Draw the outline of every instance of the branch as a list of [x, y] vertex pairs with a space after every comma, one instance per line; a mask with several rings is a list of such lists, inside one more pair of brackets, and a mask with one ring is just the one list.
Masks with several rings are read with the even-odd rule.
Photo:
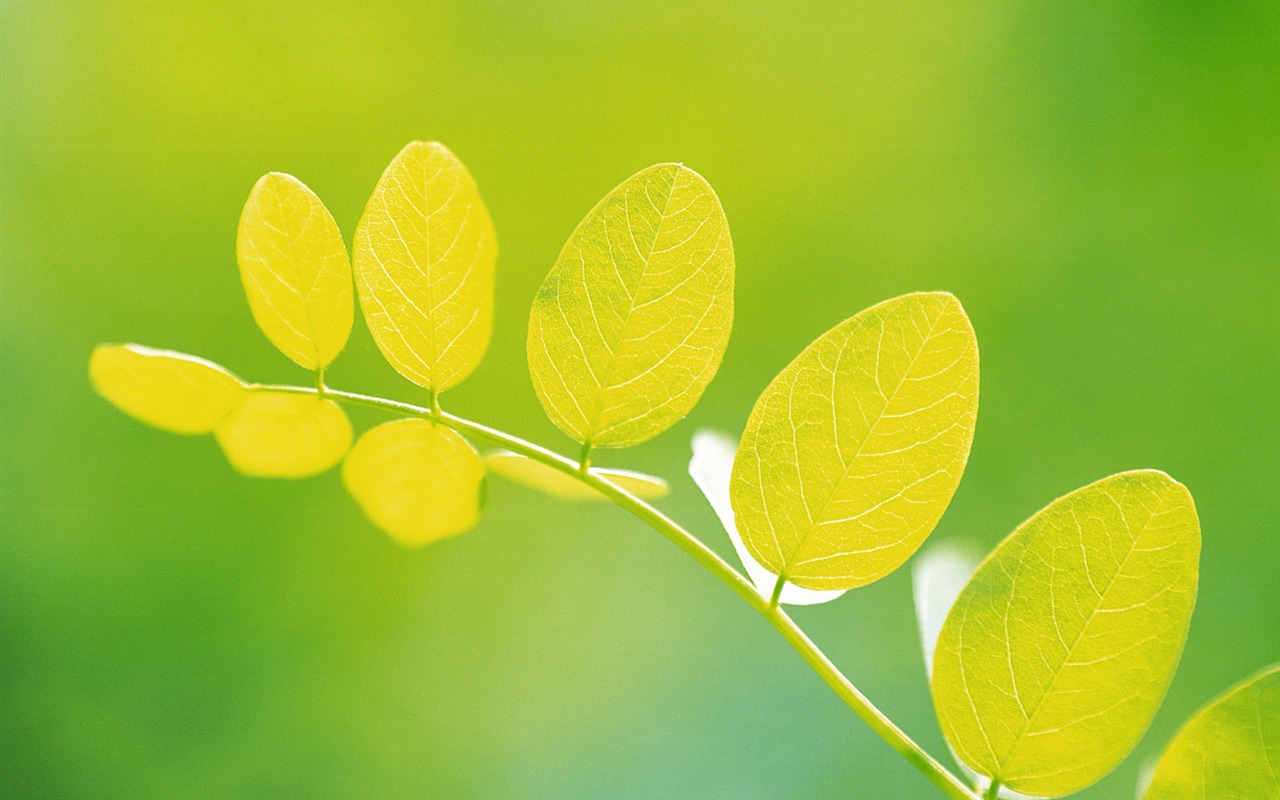
[[455, 430], [484, 439], [557, 470], [597, 490], [671, 541], [729, 587], [769, 622], [838, 696], [878, 735], [952, 800], [978, 800], [978, 796], [899, 728], [851, 683], [779, 606], [762, 597], [751, 584], [718, 555], [680, 525], [652, 506], [581, 464], [543, 447], [495, 429], [440, 410], [437, 404], [430, 408], [323, 387], [253, 384], [249, 390], [318, 395], [341, 402], [432, 420]]

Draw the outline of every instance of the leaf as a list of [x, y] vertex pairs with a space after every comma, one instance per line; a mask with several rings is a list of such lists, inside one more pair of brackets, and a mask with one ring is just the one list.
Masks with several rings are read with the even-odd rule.
[[[572, 501], [588, 501], [607, 500], [608, 498], [590, 486], [551, 467], [518, 454], [498, 449], [485, 455], [484, 462], [489, 470], [511, 480], [563, 500]], [[592, 467], [591, 471], [598, 476], [606, 479], [633, 495], [643, 499], [654, 499], [666, 496], [669, 488], [667, 482], [661, 478], [633, 471]]]
[[345, 486], [371, 521], [404, 547], [417, 547], [467, 531], [476, 525], [480, 516], [484, 467], [476, 450], [454, 431], [422, 419], [405, 419], [379, 425], [362, 435], [342, 466]]
[[566, 434], [591, 447], [623, 447], [646, 441], [670, 427], [692, 409], [719, 367], [732, 326], [734, 259], [727, 221], [714, 191], [699, 174], [678, 164], [659, 164], [641, 171], [611, 191], [585, 217], [568, 240], [534, 300], [529, 326], [528, 355], [533, 384], [547, 414]]
[[276, 172], [266, 174], [255, 183], [241, 215], [237, 238], [237, 254], [241, 277], [255, 322], [278, 349], [305, 369], [320, 370], [333, 361], [346, 344], [353, 323], [354, 311], [351, 268], [339, 227], [320, 199], [304, 184], [292, 176]]
[[961, 592], [942, 629], [935, 655], [932, 690], [943, 732], [961, 760], [980, 773], [1025, 794], [1050, 797], [1076, 792], [1105, 776], [1135, 746], [1161, 702], [1180, 657], [1195, 600], [1200, 542], [1199, 521], [1188, 489], [1159, 471], [1134, 471], [1111, 476], [1062, 497], [1025, 522], [992, 553]]
[[934, 655], [939, 635], [948, 614], [963, 588], [970, 579], [981, 560], [972, 547], [964, 542], [948, 540], [936, 544], [926, 549], [917, 557], [912, 570], [914, 601], [927, 676], [932, 676]]
[[493, 224], [469, 172], [453, 153], [439, 143], [411, 142], [391, 161], [372, 193], [355, 233], [353, 260], [362, 311], [380, 351], [399, 373], [414, 383], [439, 393], [463, 381], [478, 365], [488, 345], [492, 326], [494, 275], [497, 247]]
[[[695, 433], [692, 442], [693, 453], [689, 465], [689, 473], [716, 513], [728, 535], [749, 579], [763, 599], [770, 600], [778, 576], [760, 565], [747, 550], [737, 530], [729, 497], [730, 476], [737, 445], [727, 434], [713, 430], [701, 430]], [[778, 602], [788, 605], [811, 605], [829, 602], [844, 594], [845, 590], [824, 591], [808, 590], [787, 582], [783, 588]]]
[[1179, 731], [1160, 759], [1145, 800], [1202, 800], [1221, 798], [1280, 798], [1280, 694], [1280, 663], [1270, 666], [1229, 690], [1196, 713]]
[[256, 477], [302, 478], [324, 472], [337, 463], [351, 446], [352, 432], [347, 416], [335, 402], [310, 395], [275, 392], [255, 392], [247, 394], [241, 407], [218, 425], [214, 435], [233, 467], [245, 475]]
[[978, 400], [978, 352], [975, 334], [958, 300], [947, 293], [916, 293], [887, 301], [861, 312], [818, 338], [773, 380], [752, 409], [734, 465], [730, 494], [740, 533], [749, 551], [762, 565], [799, 586], [814, 589], [847, 589], [871, 583], [895, 570], [917, 549], [938, 522], [959, 483], [972, 443]]
[[221, 366], [197, 357], [172, 351], [154, 349], [135, 344], [103, 345], [94, 348], [90, 362], [90, 378], [95, 391], [125, 413], [143, 422], [168, 431], [181, 434], [199, 434], [211, 432], [215, 425], [238, 407], [244, 395], [244, 383]]

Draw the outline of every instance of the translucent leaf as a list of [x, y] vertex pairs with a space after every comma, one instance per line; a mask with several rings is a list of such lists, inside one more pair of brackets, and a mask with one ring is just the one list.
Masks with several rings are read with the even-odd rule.
[[950, 501], [964, 470], [973, 436], [978, 400], [978, 352], [975, 334], [958, 300], [947, 293], [919, 293], [896, 298], [867, 309], [819, 337], [772, 381], [751, 412], [734, 465], [730, 493], [739, 530], [750, 553], [765, 567], [808, 589], [848, 589], [872, 582], [900, 567], [930, 534]]
[[1049, 797], [1075, 793], [1106, 775], [1135, 746], [1160, 704], [1180, 657], [1196, 595], [1200, 541], [1199, 521], [1187, 488], [1158, 471], [1135, 471], [1112, 476], [1060, 498], [1020, 526], [983, 563], [961, 593], [944, 624], [935, 655], [932, 691], [942, 730], [960, 759], [978, 772], [1022, 793]]
[[981, 560], [974, 548], [966, 543], [954, 541], [942, 541], [926, 549], [916, 558], [912, 571], [914, 601], [927, 676], [932, 676], [933, 660], [938, 638], [948, 613]]
[[406, 419], [382, 424], [366, 432], [351, 451], [343, 467], [343, 482], [370, 520], [403, 546], [416, 547], [465, 532], [475, 526], [480, 517], [482, 488], [485, 472], [479, 455], [468, 442], [452, 430], [421, 419]]
[[[607, 498], [591, 487], [561, 472], [543, 464], [515, 453], [500, 450], [485, 454], [484, 461], [489, 470], [509, 479], [563, 500], [574, 501], [586, 501], [607, 500]], [[592, 468], [593, 473], [609, 480], [633, 495], [645, 499], [653, 499], [666, 496], [669, 488], [666, 481], [658, 477], [627, 470], [600, 468]]]
[[335, 402], [310, 395], [270, 392], [248, 393], [239, 409], [220, 423], [215, 430], [216, 438], [233, 467], [243, 474], [256, 477], [301, 478], [321, 473], [335, 465], [350, 448], [353, 433], [347, 416]]
[[719, 367], [732, 326], [734, 259], [727, 221], [714, 191], [700, 175], [678, 164], [661, 164], [643, 170], [614, 189], [590, 211], [570, 237], [535, 298], [530, 319], [528, 355], [534, 386], [546, 412], [561, 429], [581, 443], [602, 447], [621, 447], [643, 442], [668, 428], [691, 411]]
[[1280, 798], [1280, 705], [1280, 665], [1272, 665], [1231, 689], [1195, 714], [1180, 730], [1160, 759], [1150, 786], [1145, 796], [1145, 800], [1204, 800], [1208, 798]]
[[380, 351], [402, 376], [423, 387], [442, 392], [464, 380], [479, 363], [490, 340], [497, 245], [493, 224], [469, 172], [453, 153], [439, 143], [411, 142], [397, 155], [383, 173], [358, 224], [353, 249], [354, 268], [363, 314]]
[[269, 172], [254, 185], [241, 215], [237, 239], [237, 253], [241, 277], [254, 319], [273, 344], [299, 365], [310, 370], [326, 367], [345, 346], [353, 323], [354, 309], [351, 267], [339, 228], [322, 201], [307, 187], [293, 176]]
[[[730, 476], [737, 445], [726, 433], [710, 430], [699, 430], [693, 437], [689, 474], [706, 497], [722, 523], [744, 568], [749, 579], [763, 598], [771, 599], [778, 576], [760, 565], [748, 552], [737, 530], [729, 497]], [[823, 591], [804, 589], [788, 582], [783, 588], [779, 602], [788, 605], [812, 605], [828, 602], [844, 594], [845, 590]]]
[[242, 381], [220, 366], [194, 356], [132, 344], [104, 345], [95, 348], [90, 359], [90, 378], [95, 391], [122, 411], [141, 421], [165, 430], [182, 434], [200, 434], [209, 432], [241, 403], [244, 392]]

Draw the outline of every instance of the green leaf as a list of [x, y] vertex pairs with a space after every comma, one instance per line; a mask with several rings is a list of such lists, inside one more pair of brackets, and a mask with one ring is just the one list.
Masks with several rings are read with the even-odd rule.
[[978, 569], [946, 618], [935, 655], [932, 690], [943, 732], [962, 762], [1018, 792], [1045, 797], [1070, 794], [1094, 783], [1116, 766], [1139, 740], [1162, 701], [1183, 648], [1197, 590], [1200, 530], [1192, 497], [1185, 487], [1158, 471], [1134, 471], [1111, 476], [1062, 497], [1019, 526]]
[[978, 404], [978, 352], [975, 334], [958, 300], [948, 293], [919, 293], [892, 299], [859, 313], [821, 336], [777, 376], [753, 407], [734, 463], [730, 492], [738, 529], [749, 551], [762, 566], [799, 586], [812, 589], [847, 589], [871, 583], [896, 569], [918, 548], [940, 519], [960, 480], [971, 446]]
[[[570, 501], [595, 501], [609, 499], [590, 486], [542, 463], [509, 451], [499, 450], [485, 454], [484, 461], [486, 467], [492, 472], [559, 499]], [[635, 496], [644, 499], [654, 499], [666, 496], [669, 487], [666, 481], [661, 478], [627, 470], [600, 468], [593, 468], [592, 473], [608, 480]]]
[[111, 345], [104, 344], [95, 348], [90, 359], [90, 378], [95, 391], [122, 411], [143, 422], [171, 432], [189, 435], [207, 433], [239, 406], [244, 396], [244, 384], [237, 377], [217, 364], [190, 355], [133, 344]]
[[301, 478], [321, 473], [335, 465], [351, 447], [352, 431], [347, 416], [335, 402], [312, 395], [272, 392], [255, 392], [247, 394], [240, 408], [217, 425], [215, 435], [228, 460], [238, 472], [255, 477]]
[[422, 419], [405, 419], [379, 425], [361, 436], [342, 467], [345, 486], [371, 521], [404, 547], [416, 547], [465, 532], [475, 526], [480, 517], [484, 468], [479, 455], [471, 445], [454, 431]]
[[383, 173], [358, 224], [353, 249], [353, 260], [362, 311], [379, 349], [397, 371], [414, 383], [440, 393], [459, 383], [475, 369], [486, 350], [491, 333], [495, 266], [497, 247], [493, 224], [471, 175], [455, 155], [439, 143], [411, 142], [397, 155]]
[[254, 185], [240, 218], [237, 240], [237, 254], [241, 277], [254, 319], [273, 344], [299, 365], [310, 370], [325, 368], [345, 346], [353, 323], [354, 309], [351, 267], [339, 228], [322, 201], [307, 187], [293, 176], [274, 172], [265, 175]]
[[1228, 691], [1195, 714], [1179, 731], [1160, 759], [1144, 800], [1202, 800], [1236, 798], [1280, 798], [1280, 705], [1280, 664], [1270, 666]]
[[635, 174], [605, 196], [574, 230], [535, 298], [529, 324], [528, 357], [534, 386], [547, 414], [567, 434], [590, 447], [623, 447], [646, 441], [670, 427], [692, 409], [719, 367], [732, 326], [734, 259], [727, 221], [714, 191], [700, 175], [678, 164], [658, 164]]

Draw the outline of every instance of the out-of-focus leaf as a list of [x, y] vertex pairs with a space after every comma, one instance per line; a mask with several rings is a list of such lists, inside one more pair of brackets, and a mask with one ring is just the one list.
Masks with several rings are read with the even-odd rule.
[[135, 344], [105, 345], [95, 347], [90, 362], [90, 378], [95, 391], [118, 408], [138, 420], [171, 432], [183, 434], [209, 433], [223, 419], [237, 408], [243, 399], [244, 385], [238, 378], [221, 366], [197, 357], [172, 351], [154, 349]]
[[937, 543], [925, 549], [916, 557], [912, 570], [914, 602], [927, 676], [931, 676], [937, 640], [947, 616], [963, 588], [968, 582], [981, 560], [975, 549], [966, 543], [950, 540]]
[[[486, 454], [484, 458], [485, 465], [490, 471], [509, 479], [563, 500], [574, 501], [595, 501], [608, 499], [593, 488], [559, 471], [521, 455], [507, 451], [500, 450]], [[593, 473], [608, 480], [635, 496], [644, 499], [654, 499], [666, 496], [669, 487], [666, 481], [658, 477], [627, 470], [600, 468], [591, 468]]]
[[247, 394], [240, 408], [217, 425], [215, 435], [229, 461], [236, 470], [246, 475], [257, 477], [301, 478], [321, 473], [338, 463], [351, 446], [352, 430], [345, 412], [333, 401], [310, 395], [274, 392], [253, 392]]
[[480, 457], [471, 445], [454, 431], [421, 419], [405, 419], [379, 425], [362, 435], [342, 466], [344, 483], [370, 520], [403, 546], [417, 547], [470, 530], [479, 521], [485, 469]]

